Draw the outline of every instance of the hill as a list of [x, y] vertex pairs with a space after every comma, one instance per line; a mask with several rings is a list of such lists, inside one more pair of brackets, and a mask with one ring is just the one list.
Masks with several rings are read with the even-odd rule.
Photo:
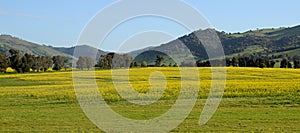
[[[262, 56], [267, 56], [273, 59], [279, 59], [286, 55], [290, 56], [299, 55], [300, 47], [299, 36], [300, 38], [300, 26], [294, 26], [296, 27], [284, 28], [276, 28], [264, 29], [250, 30], [246, 32], [242, 33], [228, 33], [217, 31], [213, 29], [201, 30], [196, 31], [188, 35], [178, 38], [177, 41], [180, 41], [186, 45], [190, 50], [193, 55], [198, 59], [206, 60], [208, 57], [204, 48], [201, 42], [197, 39], [196, 34], [210, 30], [215, 31], [218, 35], [223, 46], [225, 54], [229, 57], [247, 54], [252, 54]], [[135, 56], [142, 54], [143, 56], [157, 56], [149, 53], [155, 51], [160, 51], [168, 53], [170, 48], [174, 48], [174, 41], [171, 42], [164, 44], [160, 46], [156, 47], [150, 47], [145, 49], [132, 52], [130, 54], [135, 57]], [[145, 60], [154, 57], [146, 57], [138, 56], [138, 61], [145, 59]], [[147, 54], [143, 54], [141, 53], [147, 51]], [[174, 51], [181, 51], [178, 49]]]
[[[43, 45], [38, 44], [30, 42], [14, 37], [13, 37], [10, 35], [0, 35], [0, 53], [4, 53], [8, 55], [9, 55], [9, 52], [8, 51], [13, 48], [14, 49], [19, 50], [22, 54], [27, 53], [34, 54], [32, 55], [50, 56], [54, 56], [59, 55], [72, 59], [74, 58], [73, 55], [75, 48], [75, 47], [66, 48], [64, 47], [55, 47]], [[104, 52], [95, 48], [88, 46], [85, 45], [81, 46], [76, 46], [78, 52], [79, 51], [85, 51], [80, 53], [81, 56], [91, 56], [93, 52], [98, 52], [98, 54], [102, 54], [106, 52]], [[74, 57], [77, 58], [79, 57]]]
[[52, 48], [47, 46], [29, 42], [9, 35], [0, 35], [0, 52], [3, 53], [9, 54], [9, 52], [8, 51], [13, 48], [14, 49], [18, 50], [22, 53], [28, 53], [36, 55], [47, 56], [52, 56], [57, 55], [66, 56], [64, 57], [72, 58], [72, 56], [68, 54], [63, 53], [55, 50]]
[[[139, 63], [146, 61], [150, 63], [154, 62], [158, 51], [165, 53], [172, 54], [176, 59], [183, 60], [187, 55], [183, 55], [179, 53], [175, 53], [177, 51], [187, 50], [178, 44], [182, 43], [185, 44], [196, 59], [206, 60], [208, 57], [205, 49], [201, 42], [197, 39], [196, 35], [203, 32], [212, 31], [216, 33], [219, 37], [224, 49], [226, 56], [231, 57], [241, 55], [249, 54], [263, 56], [267, 56], [273, 59], [279, 59], [287, 55], [291, 57], [295, 55], [299, 55], [300, 47], [299, 36], [300, 38], [300, 25], [295, 27], [283, 28], [274, 28], [262, 29], [250, 30], [243, 33], [228, 33], [214, 30], [214, 29], [199, 30], [184, 36], [165, 44], [163, 44], [157, 47], [150, 47], [143, 49], [134, 51], [127, 53], [136, 58], [135, 60]], [[50, 56], [59, 55], [64, 56], [70, 59], [74, 59], [73, 54], [76, 47], [71, 47], [67, 48], [63, 47], [56, 47], [41, 45], [23, 40], [9, 35], [0, 35], [0, 52], [8, 54], [9, 49], [13, 48], [18, 50], [22, 53], [30, 53], [35, 55]], [[92, 56], [95, 51], [98, 55], [98, 58], [102, 54], [108, 53], [89, 46], [84, 45], [82, 46], [77, 46], [77, 53], [79, 50], [79, 55], [84, 56]], [[174, 63], [172, 59], [165, 54], [165, 55], [162, 54], [166, 60], [165, 60], [164, 64]]]
[[100, 57], [100, 55], [108, 53], [109, 52], [105, 52], [101, 50], [99, 50], [90, 46], [86, 45], [81, 45], [79, 46], [67, 48], [63, 47], [52, 47], [53, 49], [62, 53], [67, 54], [73, 56], [75, 49], [76, 47], [76, 52], [77, 52], [75, 56], [76, 56], [77, 59], [80, 56], [93, 57], [95, 52], [96, 54], [97, 52], [97, 57]]

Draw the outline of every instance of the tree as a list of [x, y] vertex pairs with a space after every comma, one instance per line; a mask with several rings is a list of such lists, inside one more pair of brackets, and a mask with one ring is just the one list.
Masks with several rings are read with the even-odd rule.
[[76, 67], [81, 70], [85, 69], [85, 68], [89, 70], [94, 66], [94, 62], [92, 58], [88, 57], [83, 57], [81, 55], [76, 63], [77, 66]]
[[294, 63], [294, 67], [295, 69], [299, 69], [300, 67], [300, 61], [295, 60]]
[[270, 61], [270, 68], [274, 68], [274, 67], [276, 63], [275, 61]]
[[268, 59], [264, 58], [259, 58], [258, 62], [259, 60], [259, 67], [262, 68], [269, 67], [270, 66], [269, 63]]
[[90, 57], [86, 57], [86, 68], [89, 70], [94, 67], [95, 64], [93, 59]]
[[297, 55], [293, 57], [294, 65], [295, 70], [296, 69], [300, 68], [300, 56]]
[[178, 67], [178, 64], [176, 63], [172, 66], [174, 67]]
[[105, 69], [109, 68], [109, 64], [107, 59], [107, 55], [101, 55], [97, 64], [98, 67]]
[[8, 56], [4, 54], [0, 53], [0, 73], [4, 73], [2, 72], [6, 73], [7, 68], [10, 66], [10, 61]]
[[42, 56], [41, 59], [42, 63], [41, 61], [41, 68], [44, 73], [46, 71], [53, 66], [53, 62], [51, 58], [47, 56]]
[[115, 53], [109, 53], [105, 55], [101, 55], [100, 61], [98, 62], [100, 62], [100, 66], [105, 69], [110, 69], [114, 66], [112, 66], [113, 62], [113, 59], [115, 55]]
[[141, 63], [141, 67], [147, 67], [148, 66], [146, 61], [144, 61]]
[[239, 67], [246, 67], [247, 64], [245, 58], [241, 56], [238, 58], [238, 63]]
[[42, 57], [40, 56], [35, 57], [37, 56], [33, 56], [33, 58], [34, 62], [33, 60], [32, 70], [35, 71], [39, 72], [41, 70], [42, 66], [43, 62], [42, 64]]
[[288, 68], [293, 68], [291, 63], [289, 61], [288, 64]]
[[209, 60], [208, 61], [204, 61], [198, 60], [196, 63], [197, 67], [211, 67], [211, 64]]
[[66, 67], [66, 65], [68, 61], [68, 59], [62, 56], [53, 56], [52, 58], [54, 66], [53, 65], [53, 70], [59, 71], [60, 70], [65, 67]]
[[23, 74], [25, 72], [30, 72], [30, 70], [34, 64], [34, 60], [32, 55], [27, 53], [25, 53], [25, 54], [22, 58], [22, 68], [21, 66], [22, 70]]
[[164, 59], [164, 57], [160, 55], [157, 55], [157, 60], [156, 58], [155, 65], [156, 67], [160, 67], [162, 63], [162, 62]]
[[130, 68], [135, 68], [139, 66], [137, 62], [133, 61], [130, 65]]
[[248, 59], [247, 60], [246, 66], [249, 67], [257, 67], [256, 63], [256, 59], [257, 60], [255, 56], [251, 55], [253, 56], [248, 57], [250, 58]]
[[30, 72], [30, 69], [31, 67], [27, 60], [27, 56], [26, 58], [25, 54], [22, 58], [22, 63], [21, 68], [23, 73], [28, 72]]
[[22, 58], [19, 51], [12, 49], [10, 49], [9, 52], [11, 55], [10, 60], [11, 64], [11, 68], [17, 71], [17, 73], [21, 73], [22, 71]]
[[109, 53], [105, 55], [101, 55], [99, 60], [97, 64], [97, 66], [98, 66], [104, 69], [109, 69], [113, 68], [111, 69], [124, 68], [128, 68], [133, 66], [137, 66], [137, 62], [135, 65], [131, 56], [127, 54], [120, 55], [120, 54], [113, 53]]
[[76, 68], [81, 69], [79, 70], [84, 70], [82, 69], [86, 68], [86, 62], [84, 57], [80, 56], [78, 59], [78, 61], [76, 63]]
[[59, 64], [54, 64], [53, 69], [53, 70], [58, 71], [60, 71], [62, 68], [63, 67]]
[[134, 62], [131, 56], [127, 54], [119, 55], [121, 54], [115, 54], [112, 60], [112, 67], [113, 69], [122, 68], [137, 67], [138, 67], [138, 66], [137, 62]]
[[239, 62], [238, 63], [238, 59], [235, 57], [232, 58], [232, 63], [233, 67], [237, 67]]
[[267, 67], [265, 63], [260, 63], [259, 66], [259, 68], [263, 68]]
[[113, 62], [113, 59], [115, 55], [115, 53], [108, 53], [106, 56], [107, 60], [106, 58], [108, 64], [107, 68], [111, 69], [112, 67], [113, 69], [113, 63], [116, 67], [116, 63]]
[[280, 68], [287, 68], [289, 63], [289, 62], [287, 58], [283, 58], [280, 64]]
[[231, 66], [231, 62], [230, 58], [225, 57], [227, 58], [225, 58], [226, 64], [226, 66], [229, 67]]
[[198, 60], [196, 63], [197, 67], [204, 67], [205, 66], [202, 60]]

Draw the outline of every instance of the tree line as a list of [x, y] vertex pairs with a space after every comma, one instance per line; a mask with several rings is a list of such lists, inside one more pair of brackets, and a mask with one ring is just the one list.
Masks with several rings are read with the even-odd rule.
[[13, 49], [11, 49], [9, 50], [10, 56], [6, 55], [7, 54], [0, 53], [0, 73], [6, 73], [7, 68], [10, 67], [16, 71], [18, 73], [24, 73], [32, 71], [35, 72], [44, 72], [51, 68], [54, 70], [58, 71], [64, 68], [66, 69], [68, 66], [68, 60], [66, 57], [60, 56], [55, 56], [51, 57], [47, 56], [38, 56], [27, 53], [26, 52], [23, 56], [20, 52], [20, 51]]
[[240, 56], [235, 56], [231, 58], [227, 57], [223, 60], [218, 59], [214, 60], [199, 60], [195, 62], [182, 62], [180, 66], [183, 67], [195, 67], [193, 66], [202, 67], [211, 67], [213, 63], [213, 66], [217, 66], [236, 67], [250, 67], [269, 68], [274, 68], [276, 63], [278, 63], [280, 64], [280, 68], [292, 68], [299, 69], [300, 67], [300, 56], [296, 56], [290, 57], [288, 55], [280, 60], [275, 60], [270, 57], [265, 56], [245, 55], [238, 55]]
[[[280, 60], [270, 60], [270, 58], [269, 57], [265, 57], [263, 56], [259, 57], [252, 55], [249, 56], [245, 55], [243, 56], [233, 57], [232, 59], [228, 58], [226, 58], [226, 66], [241, 67], [251, 67], [268, 68], [274, 68], [276, 63], [276, 62], [280, 63], [280, 68], [296, 68], [294, 69], [300, 68], [300, 63], [299, 65], [300, 57], [298, 56], [290, 57], [287, 55]], [[295, 65], [292, 65], [292, 61], [293, 63]]]
[[179, 66], [175, 63], [170, 63], [169, 65], [163, 64], [164, 58], [165, 60], [164, 56], [160, 55], [154, 55], [152, 56], [156, 56], [156, 61], [155, 59], [154, 64], [148, 64], [148, 62], [147, 61], [143, 61], [140, 63], [136, 62], [130, 55], [126, 54], [109, 53], [107, 54], [101, 55], [96, 65], [96, 67], [98, 67], [104, 69], [110, 69], [127, 68], [146, 67], [175, 67]]
[[[225, 58], [225, 60], [199, 60], [195, 62], [181, 62], [181, 64], [173, 63], [168, 64], [170, 65], [163, 64], [165, 57], [161, 55], [156, 55], [156, 59], [153, 64], [148, 64], [147, 61], [142, 61], [140, 64], [135, 61], [134, 60], [130, 55], [126, 54], [109, 53], [107, 54], [101, 55], [95, 66], [96, 67], [103, 69], [114, 69], [123, 68], [146, 67], [179, 67], [177, 66], [184, 67], [211, 67], [213, 61], [214, 66], [241, 67], [249, 67], [270, 68], [274, 68], [276, 63], [280, 63], [280, 68], [296, 68], [294, 69], [300, 68], [300, 58], [299, 56], [289, 57], [287, 54], [281, 61], [279, 60], [275, 60], [270, 57], [253, 55], [240, 55], [235, 57], [229, 58]], [[91, 61], [86, 61], [88, 57], [80, 57], [77, 63], [82, 62], [81, 65], [77, 64], [77, 68], [83, 69], [86, 68], [90, 69], [93, 63], [92, 64], [92, 59], [88, 59]], [[83, 67], [85, 66], [90, 66], [88, 67]], [[89, 65], [86, 64], [91, 64]]]
[[[211, 62], [214, 62], [214, 67], [217, 63], [218, 66], [248, 67], [270, 68], [274, 68], [276, 62], [280, 63], [280, 68], [300, 68], [300, 56], [296, 56], [290, 57], [287, 55], [280, 61], [275, 59], [275, 61], [268, 57], [249, 55], [238, 56], [230, 58], [226, 58], [225, 60], [199, 60], [196, 62], [183, 62], [179, 65], [175, 63], [171, 63], [168, 65], [162, 64], [165, 57], [160, 55], [156, 55], [156, 59], [154, 65], [149, 65], [145, 60], [140, 64], [135, 61], [130, 55], [126, 54], [108, 53], [109, 54], [104, 54], [99, 57], [96, 64], [92, 58], [80, 56], [76, 62], [76, 66], [80, 71], [85, 69], [89, 70], [95, 67], [103, 69], [133, 68], [136, 67], [179, 67], [177, 66], [186, 67], [212, 67]], [[68, 63], [69, 61], [66, 57], [60, 56], [55, 56], [51, 57], [47, 56], [38, 56], [26, 53], [22, 56], [19, 50], [9, 49], [10, 56], [0, 53], [0, 73], [5, 73], [8, 67], [10, 67], [18, 73], [35, 72], [44, 72], [51, 68], [56, 71], [66, 68], [71, 67]]]

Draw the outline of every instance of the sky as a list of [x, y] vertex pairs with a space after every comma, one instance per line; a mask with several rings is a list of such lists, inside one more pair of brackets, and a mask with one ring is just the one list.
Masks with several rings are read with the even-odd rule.
[[[7, 34], [18, 37], [22, 39], [41, 44], [55, 46], [71, 47], [75, 45], [82, 31], [94, 16], [106, 7], [118, 1], [112, 0], [90, 0], [86, 1], [76, 0], [49, 0], [45, 1], [29, 0], [2, 0], [0, 7], [0, 34]], [[243, 32], [251, 29], [277, 27], [288, 27], [300, 24], [300, 0], [251, 0], [246, 1], [238, 0], [228, 0], [224, 1], [220, 0], [182, 0], [197, 10], [203, 15], [213, 28], [221, 31], [230, 32]], [[153, 23], [167, 23], [163, 25], [168, 25], [167, 22], [146, 18], [143, 20], [137, 20], [128, 25], [129, 27], [136, 26], [139, 24], [146, 25], [152, 25]], [[182, 29], [172, 33], [172, 36], [180, 36], [186, 34], [186, 30]], [[123, 39], [114, 43], [116, 43], [127, 41]], [[110, 47], [104, 47], [105, 50], [111, 50]], [[173, 28], [177, 28], [175, 24]], [[113, 36], [111, 40], [115, 39]]]

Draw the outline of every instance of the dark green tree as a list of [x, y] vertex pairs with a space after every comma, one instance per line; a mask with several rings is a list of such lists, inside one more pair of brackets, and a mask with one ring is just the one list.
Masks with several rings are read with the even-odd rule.
[[40, 56], [33, 56], [33, 63], [32, 67], [31, 67], [34, 72], [36, 71], [39, 72], [41, 70], [43, 62], [42, 64], [42, 57]]
[[238, 66], [241, 67], [246, 67], [247, 64], [245, 58], [241, 56], [238, 58]]
[[198, 60], [196, 63], [197, 67], [211, 67], [211, 64], [209, 60], [205, 61]]
[[53, 69], [53, 70], [58, 71], [60, 71], [63, 67], [59, 64], [54, 64]]
[[274, 67], [276, 63], [275, 61], [270, 61], [270, 68], [274, 68]]
[[298, 60], [299, 61], [295, 60], [294, 61], [294, 67], [295, 69], [299, 69], [300, 67], [300, 61]]
[[296, 69], [300, 68], [300, 56], [298, 55], [296, 55], [293, 57], [294, 67]]
[[27, 60], [26, 56], [23, 56], [22, 59], [22, 63], [21, 68], [23, 73], [28, 72], [30, 72], [30, 69], [31, 67]]
[[291, 63], [289, 61], [288, 64], [288, 68], [293, 68]]
[[109, 53], [106, 55], [106, 59], [108, 64], [107, 68], [111, 69], [113, 66], [113, 64], [114, 64], [116, 68], [116, 63], [113, 63], [113, 60], [113, 59], [116, 54], [114, 53]]
[[135, 68], [139, 66], [137, 62], [133, 61], [132, 61], [130, 65], [130, 68]]
[[0, 73], [4, 73], [2, 72], [6, 73], [7, 68], [10, 66], [10, 60], [8, 56], [4, 54], [0, 53]]
[[162, 62], [164, 59], [164, 57], [160, 55], [155, 56], [157, 57], [156, 62], [155, 60], [155, 65], [156, 67], [160, 67], [162, 63]]
[[259, 67], [262, 68], [269, 67], [269, 63], [268, 59], [264, 58], [259, 58]]
[[238, 59], [239, 58], [233, 57], [232, 59], [232, 63], [233, 67], [238, 67], [239, 62]]
[[109, 53], [105, 55], [101, 55], [99, 60], [97, 64], [97, 66], [98, 66], [104, 69], [109, 69], [114, 68], [112, 69], [123, 68], [128, 68], [136, 65], [136, 63], [135, 65], [131, 56], [127, 54], [120, 55], [120, 54], [113, 53]]
[[287, 68], [289, 63], [289, 60], [287, 58], [283, 58], [280, 64], [280, 68]]
[[28, 72], [30, 72], [30, 70], [34, 64], [34, 60], [32, 55], [27, 53], [25, 53], [25, 54], [22, 58], [22, 71], [23, 73]]
[[101, 55], [97, 64], [98, 67], [105, 69], [107, 69], [109, 65], [107, 58], [107, 55]]
[[11, 55], [10, 60], [11, 64], [11, 68], [15, 70], [16, 70], [17, 73], [21, 73], [22, 71], [22, 57], [19, 51], [12, 49], [10, 49], [9, 52]]
[[46, 71], [53, 66], [53, 62], [51, 58], [47, 56], [43, 56], [41, 57], [40, 57], [42, 62], [41, 65], [41, 69], [44, 73]]
[[225, 58], [226, 64], [226, 66], [229, 67], [231, 66], [231, 62], [230, 58], [225, 57], [227, 58]]
[[53, 70], [58, 71], [59, 71], [63, 68], [65, 68], [68, 62], [68, 59], [62, 56], [53, 56], [52, 58], [54, 66], [53, 65]]

